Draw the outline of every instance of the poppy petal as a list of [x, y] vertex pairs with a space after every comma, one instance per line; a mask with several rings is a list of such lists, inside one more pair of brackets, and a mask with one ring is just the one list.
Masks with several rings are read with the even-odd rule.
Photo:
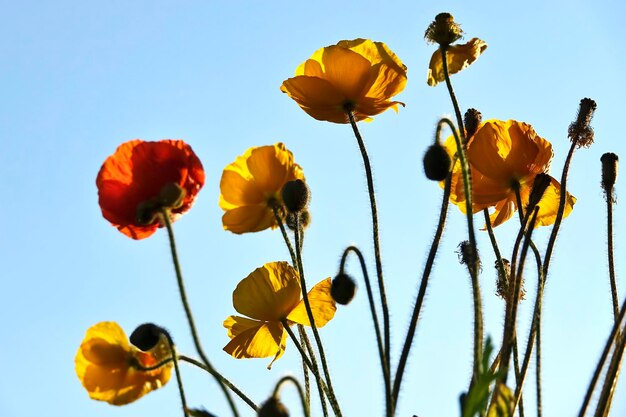
[[[309, 292], [308, 297], [315, 322], [316, 327], [322, 327], [333, 318], [336, 310], [336, 304], [330, 293], [332, 281], [328, 278], [316, 284]], [[305, 325], [310, 326], [310, 323], [304, 302], [302, 299], [295, 308], [288, 314], [287, 319], [293, 322]]]
[[[450, 75], [457, 73], [468, 67], [486, 50], [488, 45], [483, 41], [477, 38], [472, 38], [468, 43], [460, 45], [450, 45], [447, 51], [446, 58], [448, 69]], [[436, 50], [433, 54], [430, 61], [427, 77], [427, 85], [434, 86], [445, 80], [443, 69], [443, 64], [442, 55], [440, 50]]]

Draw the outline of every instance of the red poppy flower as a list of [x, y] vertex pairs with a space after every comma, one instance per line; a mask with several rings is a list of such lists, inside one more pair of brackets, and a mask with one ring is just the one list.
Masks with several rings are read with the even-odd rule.
[[[145, 207], [151, 208], [155, 215], [158, 208], [165, 207], [169, 209], [171, 221], [175, 221], [192, 206], [197, 194], [204, 184], [205, 177], [202, 165], [190, 146], [180, 140], [163, 140], [155, 142], [147, 142], [137, 139], [121, 144], [113, 155], [109, 156], [101, 167], [96, 180], [101, 210], [104, 217], [121, 232], [134, 239], [143, 239], [153, 234], [157, 228], [163, 226], [156, 215], [145, 218], [141, 211]], [[174, 203], [163, 200], [172, 189], [176, 189], [179, 197]]]

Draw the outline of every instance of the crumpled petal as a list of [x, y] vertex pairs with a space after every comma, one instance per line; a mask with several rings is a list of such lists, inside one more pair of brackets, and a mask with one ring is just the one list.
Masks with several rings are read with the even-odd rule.
[[232, 340], [222, 349], [226, 352], [237, 359], [246, 358], [264, 358], [274, 355], [274, 358], [268, 367], [269, 370], [276, 359], [281, 357], [285, 350], [286, 346], [286, 335], [282, 323], [278, 322], [266, 322], [256, 321], [237, 316], [229, 316], [224, 323], [224, 327], [228, 328], [228, 333]]
[[[468, 43], [460, 45], [452, 45], [448, 47], [447, 54], [447, 60], [448, 71], [450, 75], [457, 73], [468, 67], [486, 50], [488, 45], [483, 41], [478, 38], [472, 38]], [[438, 49], [433, 54], [431, 58], [427, 75], [427, 82], [429, 86], [434, 86], [445, 80], [443, 69], [443, 63], [441, 51]]]
[[[329, 277], [314, 286], [308, 293], [308, 297], [315, 323], [317, 328], [322, 327], [333, 318], [336, 310], [336, 304], [330, 293], [332, 281]], [[288, 320], [299, 324], [310, 326], [310, 323], [304, 302], [302, 299], [295, 308], [291, 311], [287, 317]]]

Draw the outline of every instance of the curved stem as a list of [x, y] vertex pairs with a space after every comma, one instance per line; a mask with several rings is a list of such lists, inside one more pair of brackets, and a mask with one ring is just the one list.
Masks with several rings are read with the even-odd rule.
[[347, 114], [359, 147], [363, 161], [365, 170], [372, 217], [373, 241], [374, 245], [376, 269], [383, 316], [384, 337], [385, 357], [388, 369], [390, 369], [390, 322], [383, 275], [383, 271], [379, 237], [379, 233], [377, 207], [371, 167], [368, 154], [363, 140], [357, 126], [353, 111], [351, 110], [346, 112]]
[[298, 270], [300, 281], [303, 300], [312, 331], [316, 342], [322, 364], [322, 367], [330, 395], [328, 399], [336, 416], [341, 417], [341, 411], [335, 395], [329, 370], [321, 338], [318, 331], [309, 301], [304, 272], [301, 254], [300, 235], [300, 216], [297, 212], [295, 215], [295, 228], [294, 232], [295, 238], [296, 257]]
[[161, 218], [165, 225], [168, 233], [171, 253], [176, 275], [180, 295], [197, 352], [209, 371], [214, 377], [224, 394], [235, 417], [239, 416], [237, 408], [227, 388], [221, 378], [217, 377], [217, 373], [211, 364], [203, 350], [201, 344], [196, 328], [191, 308], [187, 298], [180, 263], [178, 258], [175, 240], [172, 226], [168, 210], [161, 208]]
[[393, 392], [394, 410], [398, 400], [400, 388], [402, 381], [403, 375], [412, 344], [426, 292], [427, 286], [439, 245], [445, 226], [448, 209], [451, 186], [451, 172], [445, 180], [444, 190], [437, 229], [431, 246], [423, 273], [416, 301], [405, 340], [403, 348], [394, 378]]
[[387, 366], [384, 353], [385, 352], [381, 335], [377, 313], [369, 276], [366, 266], [364, 257], [359, 249], [355, 246], [349, 246], [344, 251], [341, 259], [339, 271], [341, 275], [344, 271], [345, 263], [350, 252], [354, 252], [359, 259], [360, 264], [365, 283], [369, 303], [376, 336], [379, 355], [385, 384], [386, 406], [388, 415], [393, 415], [392, 409], [391, 383], [390, 372]]
[[186, 417], [188, 416], [188, 409], [184, 389], [178, 361], [178, 358], [175, 346], [172, 338], [168, 331], [161, 329], [161, 331], [165, 336], [167, 340], [170, 353], [171, 357], [172, 355], [174, 365], [179, 392], [184, 415]]
[[287, 382], [292, 382], [297, 389], [300, 398], [304, 413], [305, 417], [309, 417], [310, 413], [308, 405], [305, 399], [305, 396], [302, 387], [298, 381], [292, 376], [285, 376], [280, 379], [276, 385], [272, 397], [277, 398], [282, 385]]

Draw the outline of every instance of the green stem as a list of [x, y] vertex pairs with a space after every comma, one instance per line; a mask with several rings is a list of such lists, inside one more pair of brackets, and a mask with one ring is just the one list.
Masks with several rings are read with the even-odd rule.
[[287, 247], [291, 257], [294, 268], [297, 266], [297, 262], [296, 255], [290, 240], [287, 233], [286, 229], [278, 211], [280, 209], [276, 205], [272, 206], [275, 219], [280, 229], [285, 243]]
[[303, 300], [312, 331], [316, 342], [322, 364], [322, 367], [330, 395], [328, 399], [334, 412], [337, 417], [341, 417], [341, 411], [335, 395], [329, 370], [321, 338], [318, 331], [309, 301], [301, 254], [300, 235], [300, 216], [297, 212], [295, 215], [295, 228], [294, 232], [295, 238], [296, 257], [298, 270], [300, 281]]
[[225, 385], [234, 393], [238, 396], [255, 411], [258, 411], [259, 407], [248, 397], [236, 386], [230, 381], [217, 372], [213, 369], [208, 368], [205, 364], [190, 357], [183, 355], [178, 354], [178, 359], [180, 360], [189, 363], [207, 372], [217, 378]]
[[349, 246], [344, 251], [340, 263], [339, 274], [343, 274], [345, 263], [350, 252], [354, 252], [359, 259], [361, 268], [365, 283], [368, 300], [373, 321], [377, 344], [383, 375], [385, 385], [386, 407], [387, 416], [394, 414], [391, 410], [392, 406], [392, 398], [390, 385], [391, 385], [389, 369], [388, 370], [384, 354], [384, 348], [373, 294], [371, 286], [371, 282], [367, 270], [364, 257], [361, 251], [355, 246]]
[[610, 281], [611, 288], [614, 319], [617, 320], [619, 316], [619, 306], [614, 260], [613, 231], [613, 200], [612, 196], [607, 194], [606, 198], [607, 204], [607, 231], [608, 261]]
[[290, 376], [285, 376], [280, 379], [276, 385], [272, 396], [275, 398], [278, 398], [279, 392], [283, 384], [287, 382], [292, 382], [297, 389], [300, 398], [304, 413], [305, 417], [310, 417], [310, 411], [307, 403], [305, 397], [302, 387], [298, 381], [294, 377]]
[[[305, 384], [305, 400], [308, 405], [310, 405], [310, 379], [308, 369], [304, 361], [302, 361], [303, 375], [304, 380]], [[299, 324], [297, 325], [300, 337], [300, 343], [309, 345], [308, 338], [305, 332], [304, 326]], [[313, 352], [309, 351], [310, 355]]]
[[494, 253], [496, 257], [496, 264], [499, 275], [505, 279], [507, 283], [507, 287], [510, 280], [502, 257], [499, 248], [490, 218], [489, 213], [487, 207], [483, 211], [486, 226], [492, 247], [494, 249]]
[[431, 272], [445, 226], [448, 209], [451, 186], [451, 174], [448, 174], [445, 182], [438, 224], [433, 241], [431, 245], [419, 288], [417, 297], [402, 351], [394, 379], [393, 392], [393, 408], [396, 408], [404, 371], [406, 366], [419, 318]]
[[174, 235], [169, 213], [167, 209], [161, 209], [161, 218], [167, 229], [170, 245], [171, 252], [181, 299], [185, 312], [197, 352], [209, 371], [214, 377], [224, 394], [228, 402], [232, 412], [235, 417], [239, 416], [237, 408], [227, 388], [221, 379], [216, 376], [217, 373], [211, 364], [203, 350], [201, 344], [196, 328], [191, 308], [187, 298], [180, 263], [178, 257]]
[[384, 282], [381, 252], [380, 247], [377, 207], [372, 172], [368, 154], [363, 140], [360, 133], [352, 110], [348, 108], [347, 114], [359, 147], [364, 165], [370, 202], [372, 221], [373, 238], [377, 276], [383, 316], [384, 338], [385, 356], [387, 369], [390, 369], [390, 323], [388, 307]]
[[167, 340], [170, 353], [173, 359], [176, 377], [184, 415], [186, 417], [188, 416], [188, 411], [186, 399], [181, 375], [178, 361], [178, 357], [174, 343], [172, 338], [170, 334], [165, 329], [161, 329], [161, 331], [165, 336]]

